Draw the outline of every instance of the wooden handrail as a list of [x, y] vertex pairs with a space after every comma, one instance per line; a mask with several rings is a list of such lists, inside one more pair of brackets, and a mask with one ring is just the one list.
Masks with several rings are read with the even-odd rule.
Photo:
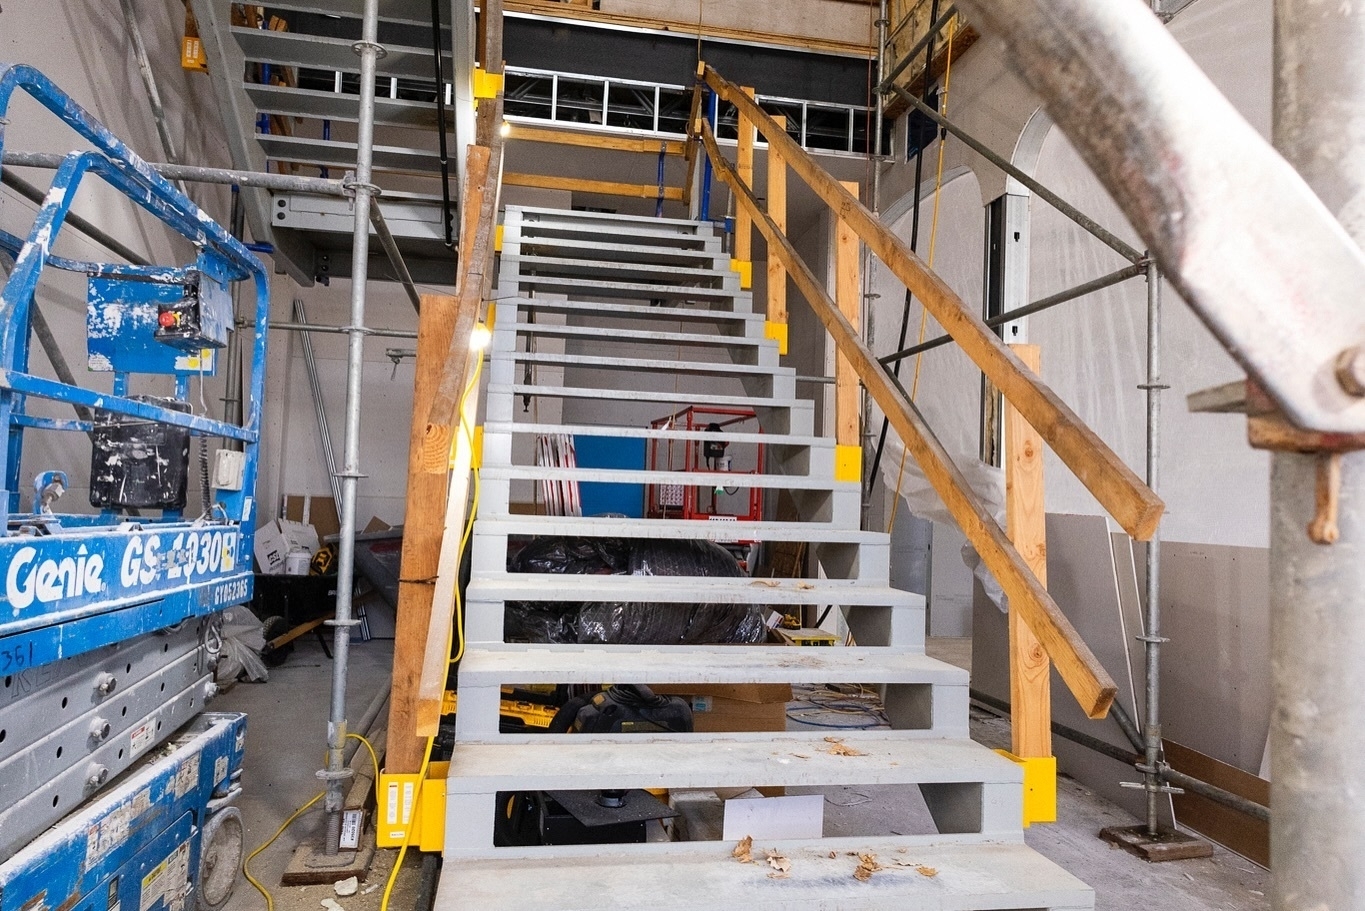
[[[853, 365], [873, 400], [881, 407], [953, 517], [1009, 597], [1011, 609], [1021, 615], [1050, 654], [1062, 678], [1090, 718], [1105, 717], [1117, 691], [1114, 682], [1019, 555], [991, 514], [971, 491], [970, 486], [898, 382], [880, 364], [825, 289], [720, 152], [709, 124], [702, 122], [701, 137], [716, 173], [731, 187], [739, 205], [745, 208], [768, 243], [769, 255], [779, 256], [789, 277], [806, 298], [842, 353]], [[790, 164], [796, 152], [783, 148]]]
[[[1028, 421], [1083, 484], [1128, 534], [1139, 540], [1151, 539], [1164, 509], [1163, 501], [1048, 387], [1035, 378], [971, 308], [904, 243], [832, 177], [753, 100], [707, 65], [703, 77], [709, 87], [758, 127], [770, 145], [840, 219], [844, 219], [876, 255], [919, 300], [1001, 393]], [[880, 374], [880, 366], [868, 370]]]

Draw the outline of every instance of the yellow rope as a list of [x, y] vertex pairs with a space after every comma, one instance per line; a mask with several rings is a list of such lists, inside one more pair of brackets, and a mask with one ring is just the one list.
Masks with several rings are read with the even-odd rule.
[[[935, 261], [937, 232], [939, 221], [942, 183], [947, 136], [945, 132], [940, 138], [937, 161], [933, 210], [931, 224], [928, 260], [928, 267], [932, 270]], [[947, 50], [943, 88], [941, 94], [940, 112], [946, 117], [948, 113], [948, 100], [951, 77], [952, 49], [958, 20], [955, 16], [948, 25]], [[908, 447], [903, 447], [887, 529], [888, 535], [893, 531], [899, 505], [905, 470]], [[915, 354], [915, 363], [910, 396], [912, 402], [916, 400], [921, 372], [923, 351]], [[922, 344], [926, 337], [928, 312], [921, 301], [921, 316], [917, 344]]]

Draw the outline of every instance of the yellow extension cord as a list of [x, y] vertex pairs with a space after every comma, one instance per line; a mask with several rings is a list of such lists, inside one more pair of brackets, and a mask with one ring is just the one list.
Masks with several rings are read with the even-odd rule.
[[[945, 134], [940, 140], [938, 152], [934, 199], [927, 266], [932, 270], [935, 260], [937, 231], [939, 218], [945, 150], [947, 139]], [[950, 22], [948, 30], [946, 63], [940, 111], [945, 118], [948, 113], [948, 101], [951, 78], [952, 48], [958, 20], [955, 16]], [[897, 477], [897, 481], [886, 533], [891, 534], [894, 528], [904, 477], [908, 448], [903, 446]], [[915, 365], [910, 396], [912, 402], [916, 400], [921, 371], [923, 351], [915, 355]], [[928, 310], [921, 303], [921, 317], [917, 345], [924, 342], [927, 329]]]
[[[325, 792], [320, 792], [297, 809], [279, 828], [270, 838], [247, 856], [243, 861], [242, 870], [245, 877], [264, 897], [266, 901], [267, 911], [273, 911], [273, 898], [263, 884], [253, 877], [249, 869], [250, 862], [278, 839], [290, 825], [323, 798]], [[379, 766], [376, 752], [371, 744], [363, 735], [348, 732], [347, 739], [355, 739], [364, 745], [370, 754], [374, 771], [374, 782], [379, 780]]]

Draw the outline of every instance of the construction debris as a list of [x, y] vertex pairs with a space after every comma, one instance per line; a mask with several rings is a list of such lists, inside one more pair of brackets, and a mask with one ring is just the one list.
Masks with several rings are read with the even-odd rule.
[[752, 845], [753, 841], [752, 836], [747, 836], [740, 840], [732, 852], [732, 856], [737, 859], [740, 863], [754, 863], [752, 852]]
[[878, 862], [875, 853], [858, 853], [859, 863], [853, 874], [854, 878], [860, 881], [865, 882], [870, 879], [873, 873], [886, 869]]
[[831, 745], [827, 752], [833, 755], [848, 756], [861, 756], [866, 755], [866, 753], [846, 745], [841, 738], [831, 737], [824, 737], [825, 741]]

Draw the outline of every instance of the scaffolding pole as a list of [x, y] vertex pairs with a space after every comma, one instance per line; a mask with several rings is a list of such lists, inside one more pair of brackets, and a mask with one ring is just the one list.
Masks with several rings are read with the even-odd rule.
[[338, 854], [347, 778], [352, 774], [342, 757], [347, 740], [346, 689], [351, 628], [359, 622], [352, 618], [356, 516], [356, 490], [360, 477], [360, 429], [365, 311], [369, 258], [371, 200], [379, 190], [372, 182], [376, 60], [387, 51], [378, 42], [378, 0], [364, 0], [361, 39], [352, 46], [360, 59], [360, 89], [356, 169], [349, 186], [354, 190], [354, 222], [346, 402], [341, 479], [341, 506], [335, 619], [327, 622], [334, 627], [332, 690], [328, 727], [326, 767], [317, 773], [327, 786], [324, 804], [327, 820], [325, 851], [329, 857]]

